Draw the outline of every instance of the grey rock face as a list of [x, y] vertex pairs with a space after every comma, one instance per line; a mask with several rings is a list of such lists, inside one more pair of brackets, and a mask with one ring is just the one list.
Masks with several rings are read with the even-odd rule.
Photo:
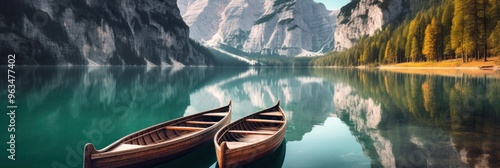
[[403, 11], [402, 0], [352, 0], [351, 2], [342, 8], [336, 20], [335, 43], [335, 50], [340, 51], [349, 48], [359, 40], [363, 35], [372, 35], [383, 26], [387, 23], [397, 18], [399, 14]]
[[179, 5], [181, 9], [181, 13], [187, 24], [193, 30], [190, 35], [191, 38], [209, 45], [228, 47], [248, 53], [253, 54], [292, 56], [309, 56], [318, 55], [333, 49], [333, 33], [335, 30], [335, 19], [337, 13], [327, 10], [325, 6], [317, 3], [312, 0], [209, 0], [203, 1], [183, 0], [179, 0]]
[[211, 55], [206, 55], [200, 52], [199, 46], [189, 39], [189, 30], [182, 18], [177, 7], [176, 1], [144, 0], [112, 0], [106, 1], [88, 0], [84, 1], [78, 0], [71, 1], [39, 0], [33, 1], [23, 0], [19, 1], [7, 0], [6, 5], [2, 4], [0, 12], [0, 50], [3, 56], [14, 52], [19, 59], [17, 64], [40, 65], [208, 65], [212, 64]]

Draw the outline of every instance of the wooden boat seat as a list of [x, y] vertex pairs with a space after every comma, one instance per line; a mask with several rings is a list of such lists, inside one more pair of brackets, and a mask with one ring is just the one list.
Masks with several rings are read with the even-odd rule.
[[247, 122], [254, 122], [269, 123], [274, 123], [283, 124], [286, 122], [284, 121], [279, 120], [275, 120], [259, 119], [246, 119]]
[[259, 134], [268, 135], [272, 135], [275, 133], [272, 131], [256, 131], [240, 130], [228, 130], [229, 133], [245, 134]]
[[223, 117], [227, 115], [229, 113], [225, 112], [222, 112], [224, 113], [207, 113], [202, 115], [205, 116], [218, 116]]
[[226, 142], [226, 145], [229, 149], [236, 148], [244, 146], [251, 144], [252, 143], [244, 142]]
[[186, 121], [187, 124], [196, 124], [211, 125], [218, 123], [216, 122], [199, 121]]
[[179, 126], [166, 126], [165, 129], [170, 130], [176, 130], [191, 131], [197, 131], [205, 129], [206, 128], [195, 127]]
[[274, 131], [278, 131], [279, 129], [279, 127], [259, 127], [256, 129], [261, 130], [265, 130]]
[[143, 146], [139, 145], [125, 144], [121, 144], [119, 145], [112, 150], [110, 151], [119, 151], [133, 149], [140, 148]]
[[261, 141], [268, 138], [272, 136], [272, 135], [256, 134], [244, 134], [243, 137], [239, 138], [238, 137], [238, 142], [243, 142], [252, 143]]
[[267, 112], [263, 113], [258, 114], [260, 115], [265, 116], [283, 116], [281, 112]]

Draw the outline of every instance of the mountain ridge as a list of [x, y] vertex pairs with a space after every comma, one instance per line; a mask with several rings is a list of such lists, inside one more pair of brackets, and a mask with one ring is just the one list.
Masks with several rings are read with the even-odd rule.
[[[0, 50], [2, 55], [17, 54], [17, 64], [32, 65], [150, 65], [173, 66], [196, 65], [213, 65], [212, 55], [200, 45], [189, 39], [189, 30], [180, 14], [175, 1], [169, 1], [163, 2], [158, 0], [124, 1], [113, 0], [102, 3], [96, 0], [78, 1], [19, 1], [7, 0], [0, 8], [0, 28], [5, 31], [0, 32]], [[1, 60], [0, 64], [6, 64], [5, 60]]]
[[[317, 3], [312, 0], [225, 0], [218, 1], [210, 0], [205, 1], [183, 0], [179, 0], [178, 3], [182, 15], [188, 25], [193, 30], [189, 37], [207, 45], [227, 47], [239, 50], [249, 54], [268, 55], [295, 56], [306, 56], [319, 55], [333, 49], [333, 33], [335, 29], [335, 12], [329, 11], [322, 3]], [[219, 23], [215, 28], [214, 23]]]

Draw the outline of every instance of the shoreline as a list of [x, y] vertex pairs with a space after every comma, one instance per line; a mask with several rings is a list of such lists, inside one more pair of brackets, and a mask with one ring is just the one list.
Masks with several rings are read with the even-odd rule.
[[464, 76], [473, 77], [500, 78], [500, 67], [497, 63], [499, 57], [490, 57], [487, 62], [481, 61], [474, 61], [466, 63], [463, 63], [459, 60], [448, 60], [437, 62], [417, 62], [403, 63], [388, 65], [381, 65], [377, 67], [361, 66], [355, 68], [362, 69], [375, 69], [383, 71], [403, 73], [409, 74], [432, 75], [437, 75], [459, 77], [466, 77]]
[[[410, 67], [392, 66], [381, 66], [377, 67], [372, 67], [375, 68], [383, 70], [398, 69], [402, 69], [421, 70], [474, 70], [491, 71], [499, 71], [500, 69], [500, 67], [498, 66], [493, 66], [492, 69], [482, 69], [482, 67]], [[367, 68], [367, 67], [359, 67], [362, 68]]]
[[479, 60], [475, 60], [470, 62], [464, 63], [459, 59], [444, 60], [437, 62], [410, 62], [400, 63], [389, 65], [383, 65], [379, 66], [379, 69], [452, 69], [475, 70], [500, 70], [500, 66], [499, 62], [500, 58], [498, 55], [494, 57], [490, 57], [487, 61]]
[[381, 71], [401, 73], [407, 74], [430, 75], [436, 75], [454, 77], [476, 77], [493, 78], [500, 79], [500, 70], [497, 65], [494, 69], [490, 70], [484, 70], [477, 67], [382, 67], [374, 68]]

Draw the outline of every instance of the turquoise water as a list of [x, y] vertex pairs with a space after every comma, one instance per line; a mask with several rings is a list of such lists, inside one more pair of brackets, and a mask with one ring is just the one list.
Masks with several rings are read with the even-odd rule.
[[[175, 68], [143, 67], [16, 67], [16, 161], [7, 160], [7, 118], [3, 116], [0, 125], [5, 127], [0, 137], [5, 144], [0, 167], [82, 167], [83, 144], [91, 141], [99, 149], [132, 132], [157, 123], [225, 105], [233, 100], [233, 121], [255, 111], [274, 105], [279, 99], [288, 119], [287, 132], [283, 143], [277, 151], [256, 162], [252, 167], [445, 167], [500, 167], [500, 132], [500, 79], [489, 75], [416, 75], [373, 70], [294, 68], [231, 68], [195, 67]], [[164, 163], [157, 167], [216, 167], [213, 144], [207, 143], [195, 151], [178, 159]], [[0, 103], [1, 107], [7, 107], [7, 91], [0, 93], [5, 100]], [[0, 74], [6, 78], [5, 67]], [[5, 81], [0, 88], [7, 88]]]

